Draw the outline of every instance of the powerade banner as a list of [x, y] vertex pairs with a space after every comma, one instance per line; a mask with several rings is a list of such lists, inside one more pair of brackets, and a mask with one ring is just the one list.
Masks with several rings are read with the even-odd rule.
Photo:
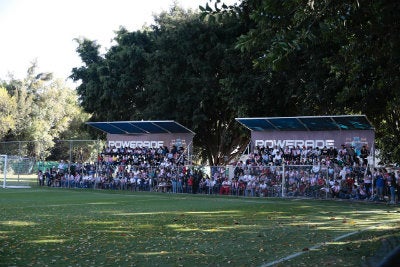
[[354, 147], [357, 153], [365, 144], [370, 150], [373, 146], [375, 138], [375, 134], [373, 130], [348, 130], [344, 131], [272, 131], [251, 131], [252, 146], [253, 148], [257, 146], [262, 147], [270, 146], [271, 147], [277, 146], [284, 147], [286, 146], [290, 148], [299, 146], [300, 147], [316, 147], [323, 148], [324, 146], [328, 147], [334, 147], [339, 148], [343, 145], [349, 145]]
[[123, 147], [128, 147], [132, 148], [141, 147], [158, 148], [162, 146], [172, 147], [174, 145], [178, 147], [182, 147], [186, 148], [193, 140], [194, 134], [188, 133], [178, 133], [174, 134], [154, 134], [132, 135], [107, 134], [107, 145], [110, 147], [114, 147], [118, 148]]

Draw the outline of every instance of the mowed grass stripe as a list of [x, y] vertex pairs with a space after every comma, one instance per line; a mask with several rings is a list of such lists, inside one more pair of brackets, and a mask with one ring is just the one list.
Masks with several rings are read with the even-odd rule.
[[[287, 199], [265, 199], [179, 194], [145, 193], [136, 193], [119, 191], [73, 190], [50, 188], [34, 189], [10, 189], [0, 190], [0, 234], [0, 252], [1, 266], [41, 266], [52, 264], [59, 266], [224, 266], [259, 266], [309, 248], [308, 254], [284, 263], [294, 266], [316, 266], [322, 264], [324, 257], [332, 261], [331, 256], [336, 250], [338, 255], [333, 260], [342, 266], [351, 266], [360, 265], [363, 257], [371, 255], [383, 236], [397, 234], [400, 226], [396, 223], [385, 229], [372, 229], [365, 232], [359, 240], [352, 235], [353, 257], [341, 258], [343, 244], [329, 243], [329, 251], [325, 251], [323, 247], [316, 251], [310, 251], [314, 245], [333, 240], [337, 237], [374, 225], [380, 221], [397, 219], [399, 212], [398, 208], [368, 203]], [[367, 236], [371, 243], [365, 241]]]

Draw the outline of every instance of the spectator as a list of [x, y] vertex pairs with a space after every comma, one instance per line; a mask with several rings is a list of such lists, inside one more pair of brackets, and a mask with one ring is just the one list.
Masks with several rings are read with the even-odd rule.
[[274, 157], [274, 161], [275, 165], [280, 166], [282, 163], [282, 156], [280, 151], [278, 150], [275, 155]]
[[368, 163], [368, 159], [367, 159], [369, 155], [369, 151], [366, 145], [363, 145], [360, 151], [360, 157], [362, 160], [362, 164], [367, 165]]
[[395, 175], [393, 172], [391, 172], [389, 177], [388, 184], [390, 192], [390, 204], [396, 204], [396, 191], [397, 183]]
[[363, 181], [365, 186], [365, 190], [367, 194], [367, 197], [370, 198], [372, 193], [372, 174], [370, 170], [371, 169], [367, 169], [367, 170], [364, 177]]
[[400, 202], [400, 171], [396, 171], [396, 175], [395, 173], [397, 184], [397, 202]]
[[40, 169], [38, 173], [38, 178], [39, 186], [44, 186], [45, 177], [42, 171]]
[[[310, 196], [311, 188], [320, 195], [322, 187], [329, 188], [329, 193], [334, 184], [326, 185], [326, 179], [337, 180], [341, 187], [341, 193], [338, 197], [354, 196], [355, 189], [360, 192], [364, 190], [370, 199], [372, 185], [377, 182], [377, 173], [373, 175], [364, 163], [363, 158], [369, 152], [367, 146], [363, 146], [363, 151], [358, 159], [353, 147], [345, 144], [338, 150], [333, 147], [324, 146], [320, 149], [309, 146], [283, 147], [276, 146], [270, 147], [256, 147], [247, 160], [239, 162], [235, 167], [234, 172], [236, 188], [231, 187], [232, 193], [250, 196], [261, 196], [263, 191], [267, 194], [276, 195], [271, 188], [282, 189], [281, 183], [283, 172], [282, 164], [289, 165], [305, 165], [304, 169], [298, 166], [285, 169], [285, 187], [298, 194]], [[220, 193], [222, 184], [227, 180], [225, 167], [217, 166], [211, 173], [213, 179], [205, 178], [200, 174], [194, 171], [187, 170], [184, 166], [185, 153], [182, 147], [170, 147], [163, 146], [158, 148], [138, 147], [134, 148], [126, 147], [117, 148], [113, 147], [105, 147], [98, 157], [97, 166], [90, 164], [71, 164], [74, 169], [72, 182], [68, 175], [57, 176], [56, 179], [50, 179], [52, 187], [57, 185], [57, 179], [62, 178], [60, 185], [65, 186], [71, 185], [78, 187], [118, 188], [136, 190], [149, 190], [163, 179], [171, 185], [172, 192], [176, 193], [187, 192]], [[378, 189], [381, 199], [388, 196], [390, 191], [385, 191], [385, 184], [383, 190]], [[199, 189], [195, 189], [195, 180], [200, 184]], [[314, 164], [318, 167], [311, 171], [310, 165]], [[54, 168], [54, 171], [60, 173], [59, 168]], [[397, 183], [398, 177], [398, 171], [395, 175]], [[77, 177], [75, 171], [82, 174]], [[51, 177], [55, 176], [51, 170]], [[266, 185], [267, 190], [263, 190]]]
[[383, 196], [385, 184], [385, 181], [382, 173], [381, 170], [378, 170], [376, 175], [375, 182], [377, 192], [377, 196], [378, 200], [382, 201], [384, 200]]
[[367, 199], [368, 199], [369, 196], [368, 196], [366, 188], [364, 184], [363, 183], [361, 184], [360, 185], [358, 189], [358, 199], [362, 200]]
[[187, 193], [193, 193], [193, 187], [194, 179], [193, 175], [190, 175], [190, 176], [187, 182], [188, 190], [187, 188]]
[[333, 198], [338, 198], [341, 190], [341, 187], [338, 181], [335, 181], [333, 186], [332, 186], [330, 191]]
[[227, 179], [229, 178], [225, 178], [221, 185], [220, 194], [223, 195], [228, 195], [230, 194], [231, 182]]

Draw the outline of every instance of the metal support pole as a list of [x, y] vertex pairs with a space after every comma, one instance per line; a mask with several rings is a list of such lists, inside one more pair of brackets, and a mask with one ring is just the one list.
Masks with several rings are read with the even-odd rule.
[[3, 184], [3, 188], [6, 188], [7, 170], [7, 155], [3, 155], [4, 157], [4, 175]]
[[[329, 172], [327, 167], [327, 169], [325, 182], [325, 186], [327, 189], [325, 189], [326, 194], [325, 199], [329, 198], [328, 197], [328, 189], [329, 191], [328, 187], [329, 188], [331, 187], [327, 185], [329, 185]], [[320, 166], [320, 170], [321, 172], [321, 168]]]
[[282, 184], [282, 197], [285, 197], [285, 165], [283, 162], [282, 167], [282, 182], [281, 180]]
[[20, 141], [18, 142], [19, 146], [19, 153], [18, 168], [18, 173], [17, 178], [18, 176], [17, 180], [18, 178], [18, 184], [20, 180], [20, 165], [22, 156], [21, 155], [21, 143]]
[[67, 181], [68, 187], [69, 189], [70, 187], [70, 177], [71, 171], [70, 173], [71, 168], [72, 156], [72, 148], [73, 140], [70, 140], [69, 158], [68, 173]]

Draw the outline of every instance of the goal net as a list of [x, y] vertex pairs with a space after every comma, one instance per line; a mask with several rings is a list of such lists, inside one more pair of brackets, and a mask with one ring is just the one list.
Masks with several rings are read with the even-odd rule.
[[34, 161], [28, 158], [17, 157], [17, 156], [0, 155], [0, 176], [2, 180], [2, 188], [30, 188], [32, 184], [36, 182], [34, 172]]

